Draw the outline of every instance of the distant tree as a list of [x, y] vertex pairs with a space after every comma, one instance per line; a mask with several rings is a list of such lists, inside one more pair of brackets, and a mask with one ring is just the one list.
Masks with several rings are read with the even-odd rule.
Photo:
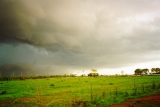
[[100, 75], [97, 73], [89, 73], [88, 76], [95, 77]]
[[152, 68], [151, 71], [152, 74], [160, 74], [160, 68]]
[[149, 69], [142, 69], [142, 74], [148, 74], [149, 73]]
[[135, 75], [141, 75], [142, 73], [141, 69], [136, 69], [135, 71]]
[[70, 77], [76, 77], [76, 74], [70, 74]]
[[145, 75], [149, 73], [149, 69], [136, 69], [135, 71], [135, 75]]
[[87, 75], [93, 77], [99, 76], [99, 74], [98, 74], [96, 69], [92, 69], [91, 71], [92, 72]]

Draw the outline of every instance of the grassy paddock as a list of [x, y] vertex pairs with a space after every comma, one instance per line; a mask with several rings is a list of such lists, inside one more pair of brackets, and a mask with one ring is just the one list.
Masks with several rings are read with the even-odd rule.
[[[7, 81], [0, 81], [0, 101], [11, 99], [15, 99], [13, 104], [21, 104], [21, 103], [31, 106], [31, 105], [36, 106], [34, 105], [51, 106], [55, 106], [59, 107], [64, 106], [71, 106], [75, 107], [80, 106], [86, 106], [101, 105], [101, 106], [105, 105], [109, 105], [114, 103], [118, 103], [123, 101], [127, 98], [141, 97], [141, 96], [153, 94], [153, 92], [159, 91], [160, 89], [160, 76], [126, 76], [122, 77], [118, 76], [109, 76], [107, 77], [56, 77], [52, 78], [36, 79], [17, 80]], [[25, 101], [21, 101], [22, 98]]]

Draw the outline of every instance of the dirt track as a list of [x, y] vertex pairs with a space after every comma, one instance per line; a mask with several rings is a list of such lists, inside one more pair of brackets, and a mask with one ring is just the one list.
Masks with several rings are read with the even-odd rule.
[[111, 107], [160, 107], [160, 94], [156, 95], [150, 96], [147, 96], [142, 98], [130, 99], [129, 99], [123, 103], [122, 104], [118, 104], [110, 106]]

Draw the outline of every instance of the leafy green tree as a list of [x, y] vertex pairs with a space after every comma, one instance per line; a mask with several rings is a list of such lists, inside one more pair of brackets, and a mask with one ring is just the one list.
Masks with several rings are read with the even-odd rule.
[[135, 75], [141, 75], [142, 73], [141, 69], [136, 69], [135, 71]]
[[152, 68], [151, 71], [152, 74], [160, 74], [160, 68]]
[[135, 71], [135, 75], [145, 75], [149, 73], [149, 69], [136, 69]]
[[92, 69], [91, 71], [92, 72], [87, 75], [90, 76], [95, 77], [100, 75], [98, 74], [96, 69]]

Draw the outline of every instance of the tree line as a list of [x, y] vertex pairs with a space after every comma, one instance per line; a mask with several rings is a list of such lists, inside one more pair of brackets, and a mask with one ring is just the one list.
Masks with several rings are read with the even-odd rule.
[[137, 69], [134, 71], [135, 75], [143, 75], [156, 74], [160, 74], [160, 68], [151, 68], [151, 72], [148, 71], [150, 70], [146, 68], [144, 69], [138, 69], [140, 68]]

